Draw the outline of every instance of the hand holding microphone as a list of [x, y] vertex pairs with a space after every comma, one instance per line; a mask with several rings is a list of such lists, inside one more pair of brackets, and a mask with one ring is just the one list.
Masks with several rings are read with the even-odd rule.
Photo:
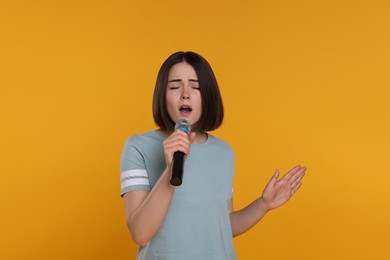
[[181, 119], [176, 122], [175, 128], [175, 132], [170, 136], [163, 142], [166, 157], [167, 165], [171, 170], [170, 177], [170, 183], [175, 186], [178, 186], [182, 184], [183, 179], [184, 163], [185, 155], [188, 155], [190, 150], [190, 146], [193, 141], [195, 137], [195, 133], [190, 133], [190, 122], [185, 119]]
[[[173, 162], [170, 180], [170, 183], [175, 186], [179, 186], [181, 185], [183, 180], [184, 162], [184, 152], [180, 151], [176, 151], [174, 154], [172, 164]], [[175, 126], [175, 130], [180, 130], [184, 132], [188, 135], [190, 134], [190, 123], [188, 120], [184, 119], [179, 119], [181, 120], [178, 120]]]

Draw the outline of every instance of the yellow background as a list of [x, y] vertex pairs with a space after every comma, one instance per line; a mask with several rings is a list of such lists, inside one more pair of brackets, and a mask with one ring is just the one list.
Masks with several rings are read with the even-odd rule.
[[264, 220], [246, 234], [234, 239], [238, 259], [390, 259], [389, 199], [390, 95], [390, 1], [120, 1], [35, 1], [1, 0], [0, 5], [0, 145], [1, 259], [135, 259], [136, 248], [126, 229], [122, 199], [119, 195], [119, 160], [125, 138], [154, 128], [151, 112], [151, 97], [158, 69], [167, 56], [178, 50], [190, 50], [200, 53], [212, 64], [220, 85], [226, 110], [224, 126], [212, 133], [229, 142], [236, 152], [235, 209], [242, 208], [257, 197], [277, 167], [284, 173], [297, 163], [309, 167], [303, 187], [290, 203], [266, 216]]

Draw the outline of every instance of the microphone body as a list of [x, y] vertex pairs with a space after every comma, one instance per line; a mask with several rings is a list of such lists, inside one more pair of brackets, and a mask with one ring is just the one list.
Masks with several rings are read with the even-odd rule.
[[[182, 184], [183, 180], [184, 164], [184, 159], [185, 155], [182, 151], [178, 151], [174, 153], [173, 158], [173, 162], [171, 174], [170, 179], [170, 183], [175, 186], [179, 186]], [[188, 120], [184, 119], [179, 119], [181, 120], [178, 120], [175, 126], [175, 130], [179, 129], [187, 133], [188, 135], [190, 132], [190, 123]]]

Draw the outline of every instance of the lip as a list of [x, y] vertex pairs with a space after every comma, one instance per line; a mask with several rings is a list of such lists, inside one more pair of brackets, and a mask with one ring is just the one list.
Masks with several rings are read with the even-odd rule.
[[[191, 106], [186, 104], [182, 104], [179, 108], [179, 113], [183, 116], [187, 116], [191, 114], [193, 109], [192, 108]], [[182, 108], [185, 107], [189, 109], [190, 110], [181, 110], [181, 108]]]

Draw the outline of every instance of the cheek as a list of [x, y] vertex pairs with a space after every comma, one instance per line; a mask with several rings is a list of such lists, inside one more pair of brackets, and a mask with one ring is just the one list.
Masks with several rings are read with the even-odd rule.
[[169, 115], [173, 120], [172, 116], [173, 117], [174, 115], [176, 106], [174, 101], [174, 97], [171, 95], [166, 95], [166, 100], [165, 98], [166, 104], [166, 108]]
[[169, 107], [173, 105], [173, 98], [171, 94], [167, 94], [165, 100], [166, 106]]
[[169, 102], [169, 100], [166, 100], [166, 108], [169, 113], [171, 113], [172, 109], [173, 111], [173, 106], [172, 102]]
[[202, 98], [200, 94], [199, 95], [197, 98], [197, 104], [201, 111], [202, 107]]

